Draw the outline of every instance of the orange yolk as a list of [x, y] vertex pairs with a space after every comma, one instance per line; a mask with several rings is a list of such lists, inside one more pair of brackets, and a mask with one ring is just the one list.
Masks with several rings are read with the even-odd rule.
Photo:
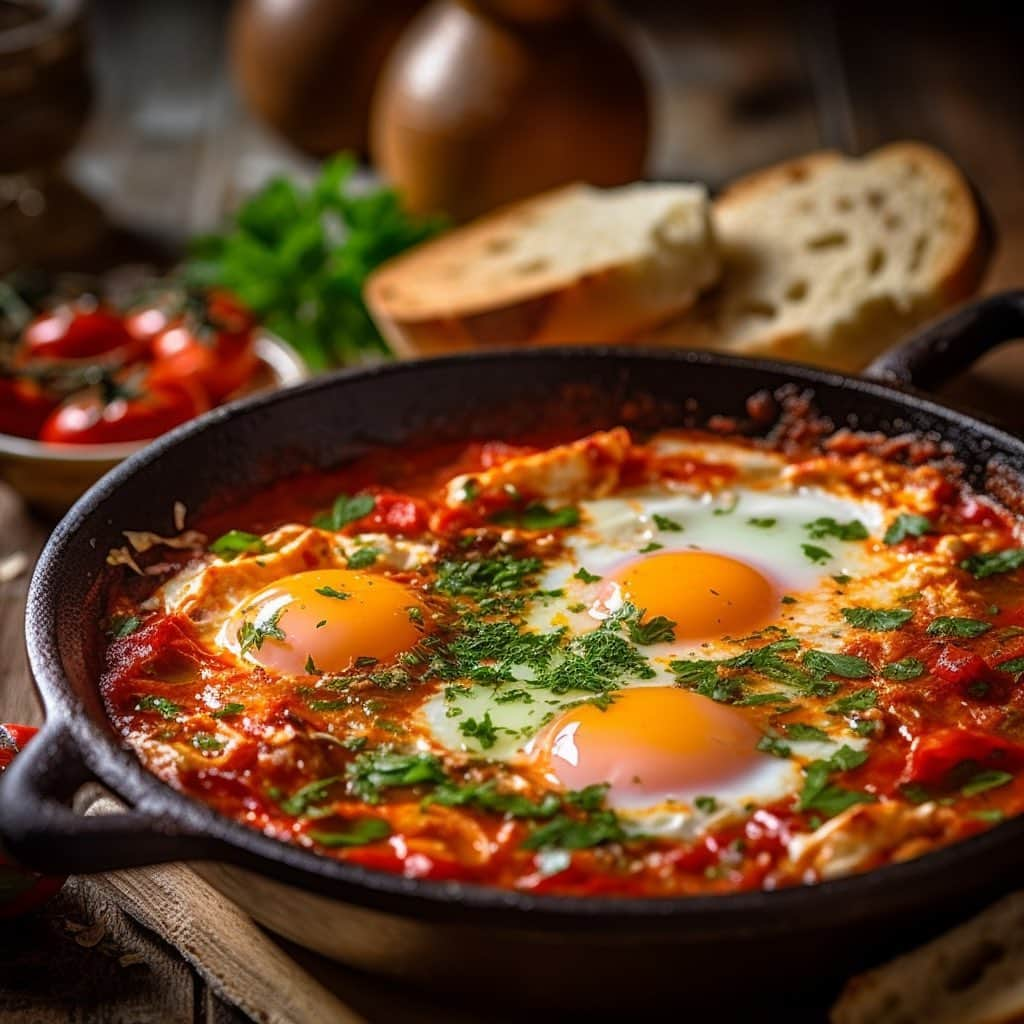
[[565, 789], [581, 789], [592, 784], [609, 783], [608, 803], [620, 807], [643, 806], [666, 799], [685, 799], [714, 792], [716, 788], [752, 775], [772, 759], [756, 750], [761, 733], [738, 712], [692, 692], [669, 687], [641, 687], [620, 693], [605, 712], [592, 705], [580, 705], [556, 720], [542, 736], [539, 754], [546, 768]]
[[744, 635], [767, 625], [778, 611], [779, 596], [774, 585], [758, 571], [745, 563], [723, 555], [699, 551], [677, 551], [653, 555], [631, 563], [611, 580], [601, 602], [613, 612], [616, 603], [627, 600], [647, 612], [646, 618], [665, 616], [677, 623], [675, 633], [678, 639], [696, 640], [727, 635]]
[[267, 668], [294, 675], [312, 671], [333, 673], [345, 671], [360, 657], [371, 657], [382, 663], [415, 646], [422, 634], [410, 615], [410, 608], [418, 608], [420, 619], [424, 610], [408, 587], [379, 575], [336, 569], [303, 572], [285, 577], [263, 589], [236, 612], [228, 626], [229, 636], [243, 656]]

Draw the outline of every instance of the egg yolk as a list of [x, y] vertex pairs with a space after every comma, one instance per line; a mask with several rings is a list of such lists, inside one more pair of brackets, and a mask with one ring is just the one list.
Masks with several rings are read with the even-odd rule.
[[774, 585], [756, 569], [731, 557], [702, 551], [678, 551], [653, 555], [632, 562], [608, 581], [608, 591], [600, 596], [609, 613], [626, 600], [647, 612], [647, 618], [664, 615], [676, 623], [675, 634], [678, 639], [695, 640], [728, 635], [741, 635], [755, 631], [771, 621], [779, 608], [779, 596]]
[[586, 703], [565, 713], [542, 735], [538, 752], [546, 770], [566, 789], [578, 790], [593, 784], [609, 783], [608, 802], [622, 808], [646, 806], [657, 800], [690, 798], [715, 792], [716, 787], [753, 774], [771, 758], [756, 751], [761, 732], [738, 712], [692, 692], [670, 687], [640, 687], [620, 693], [606, 711]]
[[414, 619], [422, 620], [423, 608], [405, 585], [376, 574], [337, 569], [304, 572], [285, 577], [264, 588], [237, 610], [228, 624], [228, 641], [246, 658], [262, 666], [290, 674], [345, 672], [358, 658], [371, 658], [384, 663], [415, 646], [421, 634]]

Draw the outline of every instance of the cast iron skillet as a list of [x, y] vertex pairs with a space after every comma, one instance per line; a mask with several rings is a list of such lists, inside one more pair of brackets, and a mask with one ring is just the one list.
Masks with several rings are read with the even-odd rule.
[[[99, 609], [105, 554], [127, 528], [171, 533], [174, 501], [196, 511], [215, 496], [250, 491], [302, 467], [336, 465], [374, 444], [397, 444], [411, 438], [510, 434], [580, 384], [600, 398], [587, 406], [592, 426], [615, 419], [624, 399], [640, 395], [656, 400], [644, 408], [744, 417], [747, 396], [793, 384], [813, 392], [815, 406], [839, 427], [938, 435], [950, 444], [977, 488], [1024, 475], [1024, 443], [990, 424], [903, 387], [935, 387], [997, 344], [1024, 335], [1023, 291], [998, 296], [961, 309], [877, 360], [863, 379], [787, 364], [684, 351], [648, 352], [625, 348], [504, 352], [393, 365], [337, 375], [216, 410], [132, 456], [88, 492], [57, 527], [38, 562], [29, 596], [26, 627], [30, 664], [48, 713], [44, 730], [7, 774], [0, 789], [0, 835], [7, 850], [27, 865], [50, 872], [95, 872], [172, 860], [195, 860], [202, 873], [270, 927], [338, 959], [404, 978], [543, 1005], [631, 1007], [679, 994], [733, 1004], [744, 995], [793, 1002], [796, 993], [837, 978], [979, 905], [1018, 878], [1024, 855], [1024, 816], [978, 837], [906, 863], [827, 883], [779, 891], [664, 900], [546, 897], [374, 873], [283, 844], [225, 818], [158, 781], [119, 741], [106, 721], [96, 689]], [[82, 818], [66, 804], [87, 780], [103, 783], [132, 809], [118, 816]]]

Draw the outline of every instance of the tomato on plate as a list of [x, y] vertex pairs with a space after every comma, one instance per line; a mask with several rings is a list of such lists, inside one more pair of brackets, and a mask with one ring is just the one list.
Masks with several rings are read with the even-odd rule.
[[[27, 870], [7, 861], [0, 854], [0, 918], [10, 918], [38, 907], [60, 889], [65, 879], [61, 877], [47, 877]], [[38, 731], [33, 727], [9, 724], [0, 724], [0, 775], [7, 768], [13, 759]]]
[[41, 441], [59, 444], [103, 444], [150, 440], [195, 417], [210, 407], [209, 399], [195, 383], [187, 380], [154, 380], [151, 373], [137, 381], [131, 378], [123, 380], [107, 379], [99, 385], [73, 395], [51, 414], [43, 425], [39, 435]]
[[0, 433], [29, 438], [37, 437], [43, 424], [59, 403], [59, 398], [49, 393], [34, 380], [21, 377], [0, 377]]
[[227, 294], [214, 292], [207, 296], [201, 312], [173, 323], [152, 340], [153, 381], [194, 380], [216, 404], [247, 383], [254, 373], [258, 362], [254, 347], [253, 320], [250, 314]]
[[140, 345], [129, 332], [119, 314], [102, 306], [62, 305], [39, 315], [26, 327], [22, 337], [22, 356], [28, 360], [80, 360], [116, 355], [126, 358], [140, 351]]

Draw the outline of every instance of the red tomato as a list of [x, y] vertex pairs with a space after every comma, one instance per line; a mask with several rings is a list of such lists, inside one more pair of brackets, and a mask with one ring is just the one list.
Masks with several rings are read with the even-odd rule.
[[57, 406], [59, 399], [47, 392], [34, 381], [26, 378], [0, 378], [0, 433], [31, 438], [37, 437], [41, 428], [48, 417]]
[[989, 666], [979, 655], [953, 644], [944, 644], [939, 650], [932, 664], [932, 671], [940, 678], [949, 683], [965, 686], [984, 681], [990, 674]]
[[[0, 918], [13, 917], [39, 906], [60, 889], [64, 882], [63, 878], [41, 876], [10, 863], [0, 856]], [[36, 728], [20, 725], [2, 724], [0, 728], [0, 775], [5, 770], [14, 757], [37, 732]]]
[[361, 529], [384, 532], [390, 534], [413, 535], [419, 534], [426, 530], [429, 523], [429, 505], [420, 499], [395, 493], [386, 492], [375, 495], [375, 506], [372, 512], [359, 521]]
[[965, 761], [973, 761], [988, 767], [1011, 767], [1024, 762], [1024, 748], [983, 731], [950, 726], [916, 738], [910, 748], [901, 781], [929, 785], [942, 785], [953, 768]]
[[29, 359], [50, 360], [78, 360], [110, 355], [121, 350], [127, 354], [138, 350], [139, 346], [118, 314], [101, 306], [92, 309], [63, 305], [41, 314], [24, 330], [22, 341], [24, 353]]
[[39, 438], [46, 442], [60, 444], [103, 444], [150, 440], [187, 421], [209, 408], [209, 400], [192, 381], [169, 381], [156, 382], [150, 377], [137, 389], [125, 384], [120, 392], [105, 396], [99, 387], [72, 396], [45, 421]]
[[196, 328], [189, 319], [175, 323], [157, 335], [152, 343], [154, 381], [187, 379], [197, 381], [216, 404], [249, 381], [258, 363], [253, 344], [253, 322], [251, 316], [231, 298], [223, 294], [212, 293], [207, 299], [204, 323]]

